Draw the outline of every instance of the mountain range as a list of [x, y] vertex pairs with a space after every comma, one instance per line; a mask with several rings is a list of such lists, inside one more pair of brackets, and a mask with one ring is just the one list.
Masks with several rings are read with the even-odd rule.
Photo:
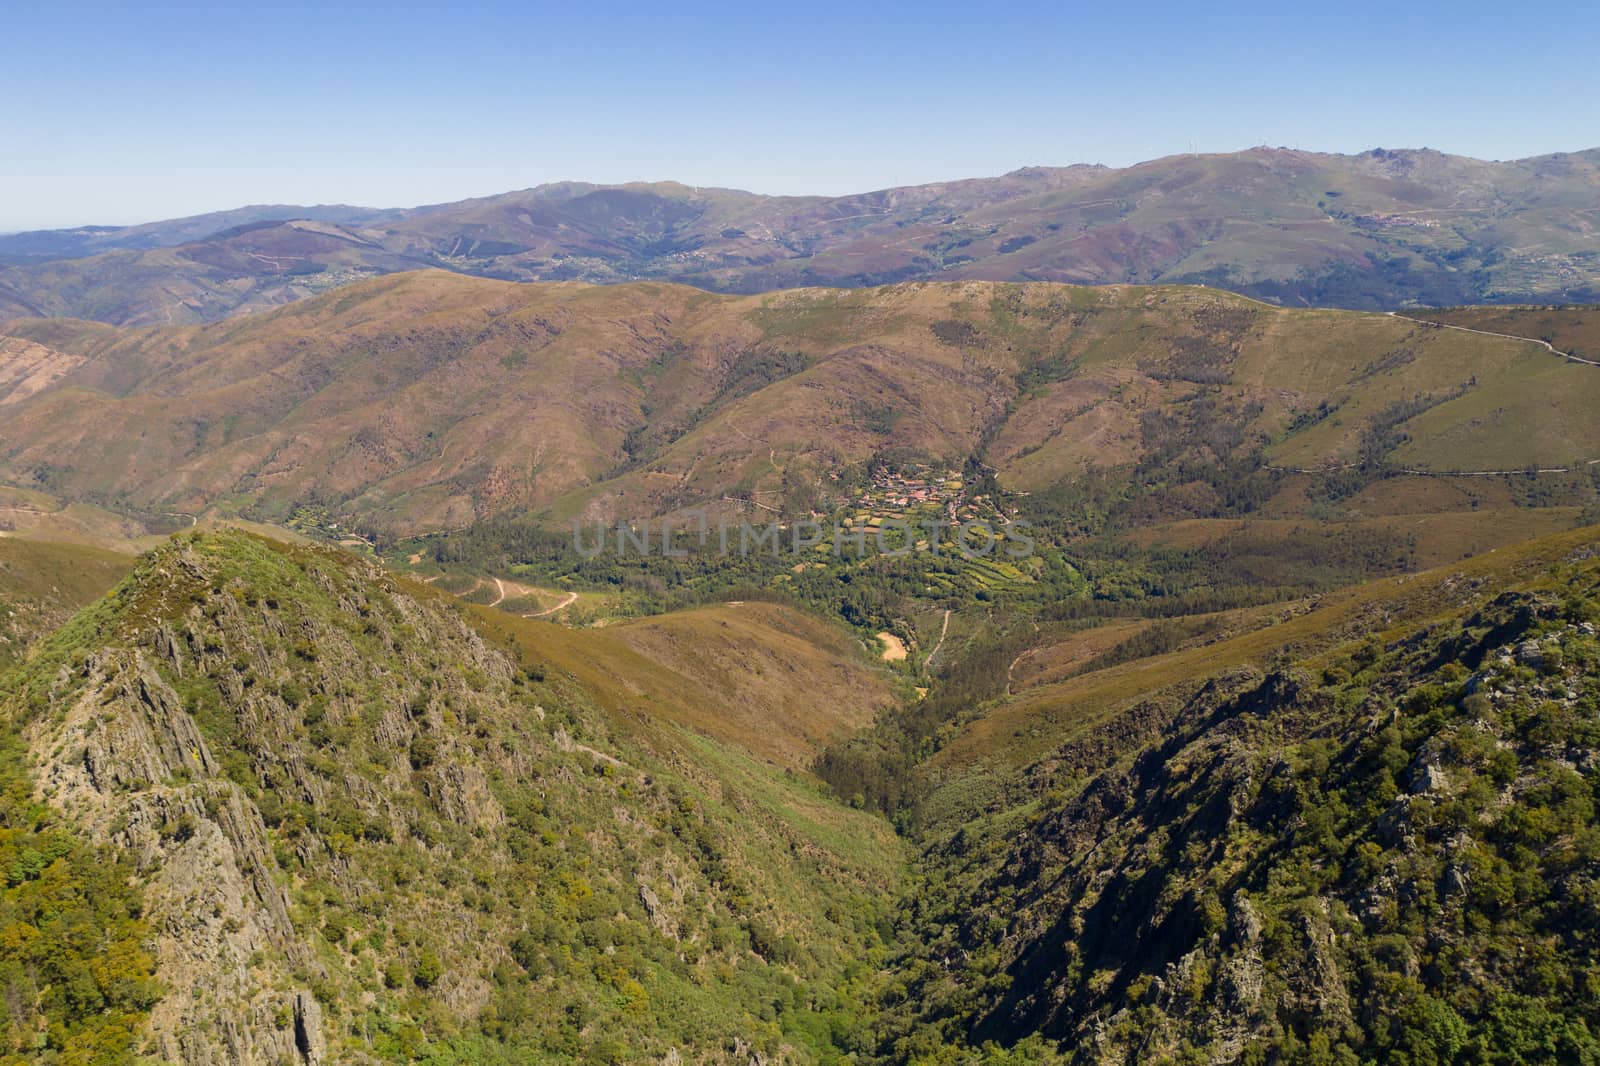
[[1232, 154], [1173, 156], [1130, 167], [1032, 167], [999, 177], [891, 189], [845, 197], [780, 197], [667, 183], [606, 186], [568, 182], [455, 203], [407, 209], [260, 206], [135, 227], [95, 227], [0, 236], [0, 316], [67, 316], [127, 325], [196, 323], [278, 305], [371, 275], [430, 267], [504, 280], [675, 281], [714, 291], [748, 293], [800, 286], [868, 286], [915, 279], [1210, 284], [1286, 305], [1389, 309], [1412, 305], [1593, 300], [1600, 291], [1600, 264], [1592, 248], [1600, 222], [1600, 150], [1490, 163], [1426, 150], [1374, 150], [1354, 157], [1261, 147]]

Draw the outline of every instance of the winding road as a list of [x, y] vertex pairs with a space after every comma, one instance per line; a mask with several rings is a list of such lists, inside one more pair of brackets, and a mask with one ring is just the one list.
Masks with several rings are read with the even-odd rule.
[[[538, 612], [522, 613], [518, 617], [529, 618], [539, 618], [561, 611], [576, 602], [579, 594], [575, 591], [568, 591], [561, 602], [550, 608]], [[497, 577], [491, 579], [495, 584], [498, 595], [488, 606], [496, 607], [508, 597], [505, 582]]]
[[552, 614], [571, 606], [578, 598], [579, 594], [574, 591], [570, 591], [565, 594], [566, 598], [560, 603], [555, 606], [542, 611], [525, 614], [521, 617], [528, 618], [537, 618]]

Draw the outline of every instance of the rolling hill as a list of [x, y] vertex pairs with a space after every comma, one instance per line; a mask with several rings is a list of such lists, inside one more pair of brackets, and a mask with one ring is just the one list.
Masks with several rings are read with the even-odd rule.
[[1538, 343], [1372, 313], [1281, 309], [1202, 287], [1078, 287], [974, 281], [727, 297], [676, 285], [511, 284], [426, 271], [360, 282], [283, 309], [211, 325], [133, 330], [59, 318], [11, 321], [0, 338], [0, 480], [74, 501], [181, 516], [213, 511], [282, 521], [298, 506], [321, 506], [342, 523], [389, 537], [465, 527], [500, 514], [532, 512], [549, 520], [643, 518], [703, 505], [727, 514], [802, 514], [832, 505], [841, 476], [887, 453], [988, 465], [1004, 489], [1037, 493], [1096, 471], [1127, 472], [1140, 464], [1269, 464], [1287, 470], [1441, 473], [1588, 467], [1600, 436], [1600, 369], [1565, 360]]
[[1282, 304], [1368, 308], [1495, 302], [1593, 301], [1600, 292], [1595, 254], [1597, 154], [1593, 151], [1492, 163], [1425, 150], [1375, 150], [1354, 157], [1260, 148], [1230, 154], [1169, 157], [1121, 169], [1092, 166], [1024, 169], [1005, 176], [884, 190], [846, 197], [775, 197], [666, 183], [608, 186], [562, 183], [456, 203], [401, 210], [254, 208], [138, 227], [56, 231], [0, 237], [0, 276], [0, 317], [58, 315], [137, 325], [202, 322], [289, 302], [363, 276], [426, 266], [510, 280], [672, 280], [718, 291], [746, 293], [802, 286], [868, 286], [913, 279], [1212, 284]]

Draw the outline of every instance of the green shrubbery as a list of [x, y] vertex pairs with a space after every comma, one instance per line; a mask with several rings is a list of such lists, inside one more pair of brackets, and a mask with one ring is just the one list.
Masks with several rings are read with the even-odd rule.
[[[1112, 1048], [1167, 1047], [1176, 1061], [1210, 1061], [1216, 1028], [1238, 1025], [1253, 1034], [1240, 1061], [1255, 1063], [1489, 1063], [1600, 1062], [1600, 892], [1600, 782], [1592, 771], [1600, 752], [1600, 644], [1582, 631], [1600, 597], [1593, 567], [1569, 572], [1553, 590], [1505, 596], [1472, 614], [1392, 644], [1367, 639], [1331, 656], [1318, 672], [1290, 670], [1226, 697], [1201, 693], [1156, 745], [1098, 775], [1056, 783], [1043, 762], [1015, 819], [931, 834], [911, 921], [910, 953], [887, 1000], [897, 1054], [968, 1036], [1009, 1042], [1039, 1029], [1072, 1045], [1101, 1017]], [[978, 917], [1010, 898], [1022, 907], [997, 926]], [[930, 959], [963, 956], [952, 978], [929, 968]]]
[[128, 866], [84, 844], [47, 808], [34, 802], [24, 753], [9, 725], [0, 743], [0, 990], [7, 1008], [0, 1016], [0, 1062], [49, 1061], [95, 1064], [133, 1062], [144, 1017], [159, 997], [153, 959], [145, 947], [150, 934], [142, 920], [139, 893], [131, 886]]

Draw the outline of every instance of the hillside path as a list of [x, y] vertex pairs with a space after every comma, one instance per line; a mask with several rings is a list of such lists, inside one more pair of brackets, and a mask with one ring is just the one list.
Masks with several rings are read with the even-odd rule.
[[1011, 662], [1008, 666], [1006, 677], [1005, 695], [1009, 697], [1013, 695], [1013, 684], [1014, 672], [1017, 665], [1034, 650], [1030, 648], [1018, 654]]
[[[577, 601], [579, 594], [575, 591], [568, 591], [562, 601], [553, 607], [541, 611], [519, 614], [524, 618], [535, 618], [544, 617], [558, 612], [570, 606]], [[494, 583], [498, 593], [497, 598], [487, 606], [496, 607], [508, 597], [505, 581], [497, 577], [491, 578]], [[526, 586], [518, 586], [520, 595], [526, 594], [528, 590]]]
[[944, 611], [943, 623], [940, 636], [934, 647], [929, 653], [923, 664], [924, 668], [930, 666], [945, 641], [952, 612], [949, 608]]

